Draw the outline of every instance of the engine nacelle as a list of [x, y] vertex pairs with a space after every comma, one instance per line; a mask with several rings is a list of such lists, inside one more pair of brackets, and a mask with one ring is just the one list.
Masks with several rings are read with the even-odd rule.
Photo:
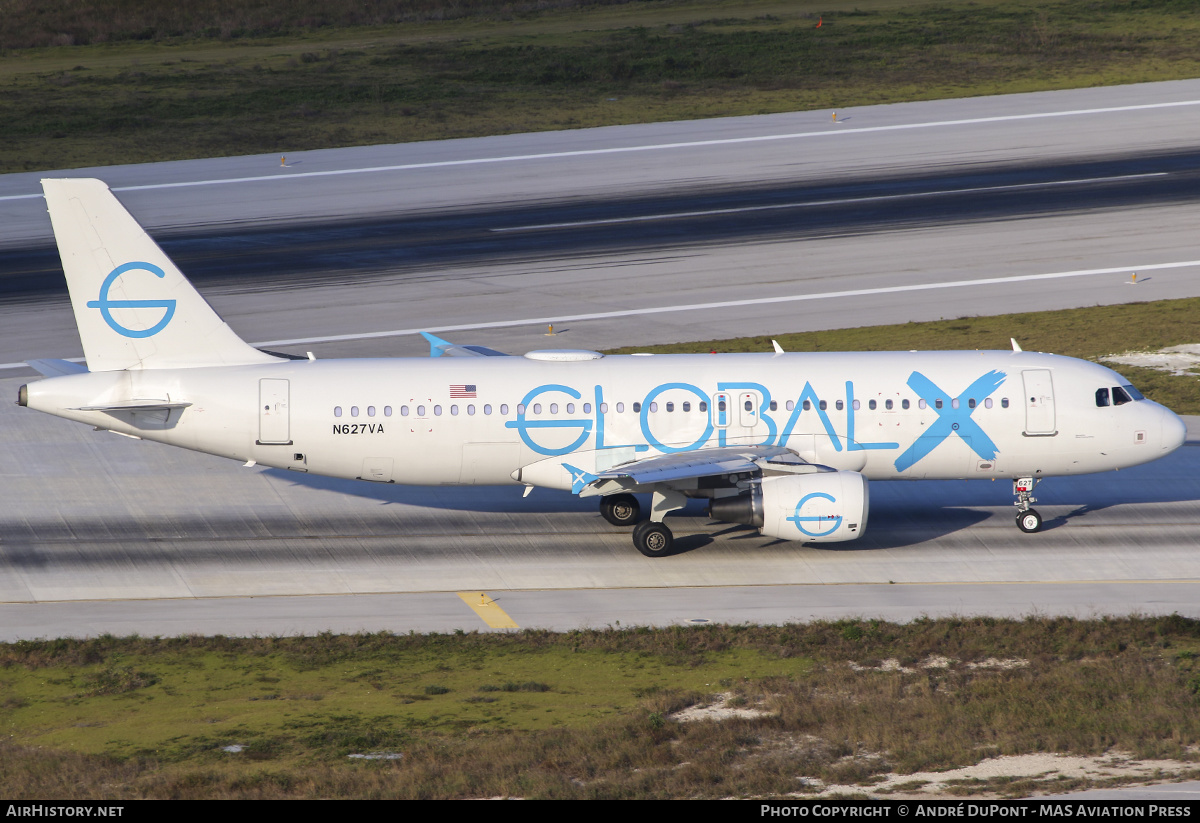
[[758, 527], [764, 535], [782, 539], [809, 542], [837, 542], [855, 539], [866, 530], [869, 502], [867, 480], [862, 474], [849, 471], [811, 473], [765, 477], [747, 493], [734, 497], [713, 499], [709, 513], [714, 519]]

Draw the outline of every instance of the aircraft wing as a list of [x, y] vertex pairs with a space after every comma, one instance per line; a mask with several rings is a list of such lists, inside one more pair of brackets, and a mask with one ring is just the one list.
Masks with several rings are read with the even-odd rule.
[[574, 485], [580, 497], [593, 496], [610, 492], [615, 485], [626, 489], [636, 486], [646, 486], [720, 475], [747, 473], [774, 473], [789, 474], [828, 471], [826, 467], [808, 463], [787, 448], [776, 446], [727, 446], [708, 449], [656, 456], [634, 461], [594, 474], [570, 468], [576, 479]]
[[483, 346], [471, 345], [457, 345], [426, 332], [420, 333], [430, 344], [430, 357], [448, 356], [457, 357], [468, 356], [473, 357], [496, 356], [511, 356], [504, 353]]

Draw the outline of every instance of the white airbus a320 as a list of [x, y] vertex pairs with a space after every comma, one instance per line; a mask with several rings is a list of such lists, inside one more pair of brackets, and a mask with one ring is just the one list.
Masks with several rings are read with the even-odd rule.
[[[633, 526], [633, 543], [647, 557], [670, 554], [673, 535], [663, 519], [693, 498], [707, 498], [713, 519], [752, 526], [770, 537], [814, 543], [853, 540], [866, 530], [869, 480], [1011, 478], [1020, 530], [1035, 533], [1042, 524], [1031, 491], [1044, 477], [1116, 470], [1158, 459], [1184, 443], [1186, 426], [1171, 410], [1143, 398], [1122, 376], [1098, 364], [1048, 354], [1014, 351], [782, 353], [606, 356], [592, 351], [556, 350], [509, 356], [478, 346], [459, 346], [429, 335], [432, 358], [299, 360], [266, 353], [246, 344], [225, 324], [102, 182], [88, 178], [42, 181], [87, 364], [57, 360], [30, 361], [47, 378], [20, 388], [18, 404], [102, 429], [270, 467], [383, 483], [541, 486], [599, 499], [600, 511], [615, 526]], [[643, 519], [636, 492], [652, 496], [648, 519]]]

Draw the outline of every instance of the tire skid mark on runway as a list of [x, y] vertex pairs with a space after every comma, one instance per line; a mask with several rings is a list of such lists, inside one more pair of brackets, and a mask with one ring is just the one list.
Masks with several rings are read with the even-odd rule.
[[505, 233], [607, 225], [769, 211], [841, 205], [849, 205], [909, 199], [1027, 189], [1106, 182], [1117, 182], [1154, 177], [1168, 176], [1168, 171], [1147, 173], [1041, 182], [965, 188], [933, 191], [794, 202], [788, 203], [738, 207], [575, 221], [494, 228], [488, 230], [494, 233]]

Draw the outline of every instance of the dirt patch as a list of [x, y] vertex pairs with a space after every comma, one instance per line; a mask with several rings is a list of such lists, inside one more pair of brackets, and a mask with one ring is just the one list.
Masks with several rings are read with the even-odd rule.
[[1197, 372], [1200, 368], [1200, 344], [1186, 344], [1163, 348], [1154, 352], [1129, 352], [1101, 357], [1100, 361], [1120, 365], [1127, 365], [1153, 369], [1166, 372], [1178, 376], [1197, 376]]
[[[1171, 760], [1137, 760], [1129, 753], [1111, 752], [1104, 755], [1089, 757], [1048, 754], [1031, 754], [991, 758], [969, 767], [939, 772], [921, 772], [901, 775], [893, 773], [885, 775], [870, 787], [828, 784], [821, 787], [819, 795], [856, 793], [895, 798], [957, 796], [956, 788], [969, 784], [978, 785], [978, 790], [970, 793], [974, 797], [996, 796], [1003, 785], [1014, 780], [1045, 782], [1047, 789], [1057, 788], [1051, 783], [1064, 779], [1081, 779], [1091, 781], [1165, 782], [1195, 771], [1197, 764]], [[995, 783], [995, 790], [989, 790], [987, 783]]]
[[746, 719], [757, 719], [773, 716], [775, 713], [756, 705], [748, 705], [740, 704], [741, 698], [736, 697], [731, 691], [716, 696], [714, 702], [701, 706], [693, 706], [671, 715], [671, 719], [681, 722], [693, 722], [707, 720], [719, 721], [733, 718]]

